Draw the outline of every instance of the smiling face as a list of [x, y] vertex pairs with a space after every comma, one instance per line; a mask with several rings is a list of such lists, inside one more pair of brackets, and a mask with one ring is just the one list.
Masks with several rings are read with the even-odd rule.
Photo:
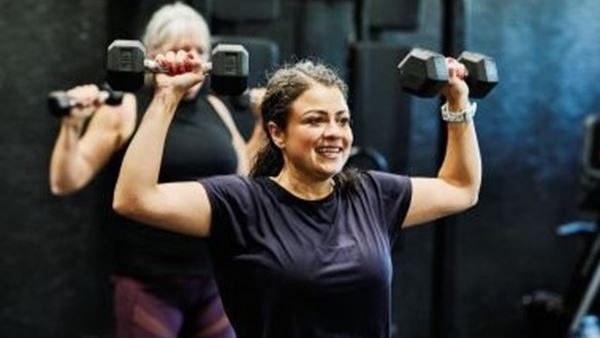
[[344, 96], [338, 87], [314, 83], [292, 103], [286, 126], [283, 130], [271, 121], [269, 125], [269, 131], [274, 142], [282, 151], [284, 159], [284, 171], [297, 177], [309, 180], [325, 180], [330, 178], [341, 171], [348, 158], [353, 139], [353, 135], [350, 125], [350, 113]]

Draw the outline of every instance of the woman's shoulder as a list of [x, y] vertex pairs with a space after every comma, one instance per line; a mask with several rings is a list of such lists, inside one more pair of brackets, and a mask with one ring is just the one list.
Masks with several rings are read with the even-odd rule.
[[199, 179], [199, 182], [203, 184], [206, 183], [222, 185], [229, 185], [233, 186], [240, 185], [250, 185], [255, 184], [256, 178], [235, 174], [228, 174], [226, 175], [217, 175], [206, 177]]
[[358, 181], [361, 186], [369, 190], [375, 189], [379, 191], [410, 189], [410, 177], [404, 175], [380, 171], [370, 170], [366, 171], [363, 171], [358, 174]]
[[264, 185], [263, 178], [259, 177], [252, 177], [234, 174], [230, 174], [228, 175], [220, 175], [212, 176], [200, 179], [199, 182], [206, 187], [213, 190], [219, 190], [224, 191], [226, 190], [233, 193], [237, 192], [241, 193], [250, 189], [255, 189], [260, 186]]

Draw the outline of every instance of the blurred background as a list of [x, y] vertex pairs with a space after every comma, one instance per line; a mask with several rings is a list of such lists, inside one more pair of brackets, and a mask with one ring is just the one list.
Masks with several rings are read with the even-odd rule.
[[[596, 262], [593, 246], [597, 204], [593, 199], [594, 180], [582, 165], [585, 139], [595, 135], [587, 133], [583, 122], [600, 111], [600, 61], [600, 1], [590, 0], [189, 0], [207, 19], [216, 38], [268, 41], [267, 45], [249, 56], [262, 67], [253, 69], [252, 85], [264, 83], [264, 74], [279, 64], [307, 57], [318, 58], [337, 67], [351, 86], [350, 104], [355, 121], [356, 144], [378, 150], [388, 161], [391, 172], [422, 176], [435, 175], [439, 156], [439, 99], [421, 99], [404, 93], [398, 85], [396, 65], [411, 48], [417, 46], [457, 55], [464, 49], [491, 55], [497, 61], [501, 84], [479, 104], [476, 122], [485, 169], [479, 205], [458, 217], [405, 231], [394, 251], [393, 311], [394, 337], [549, 337], [570, 321], [589, 288]], [[46, 96], [50, 91], [103, 80], [106, 47], [115, 38], [139, 38], [141, 28], [154, 10], [168, 1], [114, 0], [3, 1], [0, 12], [0, 94], [0, 188], [0, 337], [114, 337], [109, 276], [110, 251], [102, 221], [106, 214], [99, 196], [102, 176], [81, 192], [65, 198], [51, 196], [47, 177], [50, 154], [60, 123], [46, 112]], [[235, 119], [247, 133], [248, 116], [241, 114]], [[582, 262], [592, 257], [585, 272]], [[585, 313], [594, 311], [594, 301]]]

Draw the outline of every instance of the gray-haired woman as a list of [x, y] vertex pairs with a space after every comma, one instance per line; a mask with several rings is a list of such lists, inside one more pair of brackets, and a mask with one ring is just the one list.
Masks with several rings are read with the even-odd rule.
[[[114, 301], [118, 338], [153, 337], [200, 337], [229, 338], [235, 335], [223, 310], [210, 265], [207, 246], [204, 240], [149, 227], [140, 223], [113, 214], [109, 222], [115, 248]], [[182, 92], [181, 98], [172, 108], [177, 111], [177, 116], [169, 126], [163, 150], [157, 160], [156, 179], [162, 183], [185, 180], [192, 180], [219, 174], [246, 174], [249, 159], [253, 157], [263, 137], [260, 121], [249, 143], [245, 143], [237, 129], [226, 105], [217, 97], [208, 93], [202, 81], [197, 81]], [[80, 190], [89, 183], [103, 167], [108, 166], [110, 192], [112, 193], [125, 148], [137, 124], [137, 109], [145, 109], [154, 92], [140, 93], [136, 98], [130, 94], [126, 95], [123, 104], [118, 107], [111, 107], [98, 103], [99, 91], [94, 85], [73, 88], [69, 94], [84, 103], [85, 108], [75, 108], [70, 116], [64, 118], [54, 149], [50, 169], [50, 186], [55, 195], [65, 195]], [[154, 14], [147, 25], [143, 39], [150, 57], [174, 50], [185, 50], [191, 57], [207, 62], [210, 54], [210, 33], [205, 20], [192, 8], [182, 3], [164, 5]], [[260, 91], [253, 91], [255, 103], [260, 100]], [[87, 118], [91, 119], [84, 131], [83, 127]]]

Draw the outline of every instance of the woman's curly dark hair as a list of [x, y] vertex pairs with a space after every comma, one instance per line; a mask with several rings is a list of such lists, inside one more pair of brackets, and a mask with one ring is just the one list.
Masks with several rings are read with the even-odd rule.
[[[329, 87], [337, 87], [347, 100], [348, 89], [345, 83], [333, 69], [321, 63], [306, 60], [284, 66], [275, 72], [269, 79], [261, 106], [263, 121], [263, 127], [268, 137], [268, 142], [259, 152], [250, 174], [254, 177], [265, 176], [277, 176], [283, 167], [284, 161], [282, 152], [274, 143], [269, 133], [267, 126], [269, 122], [274, 122], [281, 130], [286, 127], [293, 102], [313, 85], [317, 83]], [[344, 188], [356, 185], [358, 172], [352, 170], [347, 170], [333, 176], [337, 186]]]

